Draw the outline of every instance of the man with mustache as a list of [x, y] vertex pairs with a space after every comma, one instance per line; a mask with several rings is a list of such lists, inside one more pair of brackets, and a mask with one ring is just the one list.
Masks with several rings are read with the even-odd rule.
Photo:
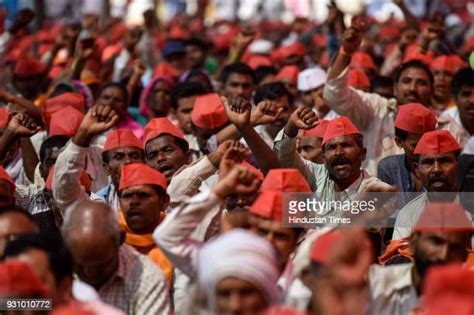
[[415, 224], [425, 205], [430, 200], [441, 200], [450, 202], [457, 198], [457, 177], [458, 159], [461, 149], [462, 149], [451, 134], [445, 130], [438, 130], [425, 133], [419, 141], [413, 153], [417, 156], [417, 166], [415, 170], [423, 185], [423, 190], [426, 192], [413, 199], [404, 207], [400, 211], [396, 219], [393, 240], [401, 239], [409, 236], [412, 228]]
[[[388, 99], [379, 95], [355, 90], [349, 87], [347, 77], [352, 55], [356, 52], [362, 41], [364, 23], [355, 17], [351, 26], [343, 34], [341, 47], [328, 72], [328, 77], [323, 94], [325, 100], [328, 106], [340, 115], [346, 115], [358, 128], [364, 134], [365, 145], [368, 150], [367, 155], [367, 160], [363, 167], [375, 175], [378, 161], [385, 156], [402, 153], [394, 141], [394, 122], [398, 106], [409, 103], [418, 103], [431, 108], [431, 97], [433, 93], [433, 76], [429, 68], [422, 62], [418, 60], [411, 60], [402, 64], [396, 73], [395, 88], [395, 99]], [[448, 117], [441, 115], [438, 119], [437, 129], [445, 129], [450, 131], [460, 144], [464, 145], [467, 140], [458, 124]]]

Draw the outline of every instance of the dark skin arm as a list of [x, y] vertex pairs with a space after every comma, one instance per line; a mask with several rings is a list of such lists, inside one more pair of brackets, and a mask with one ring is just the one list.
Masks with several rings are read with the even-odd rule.
[[37, 125], [42, 126], [43, 124], [42, 114], [39, 108], [32, 102], [24, 98], [16, 96], [4, 89], [0, 87], [0, 100], [10, 105], [9, 106], [9, 112], [13, 115], [20, 113], [25, 113], [30, 117], [34, 119]]

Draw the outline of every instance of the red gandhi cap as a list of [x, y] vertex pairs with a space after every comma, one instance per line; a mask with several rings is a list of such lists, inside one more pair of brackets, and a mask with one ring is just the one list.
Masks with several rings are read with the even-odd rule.
[[329, 123], [329, 120], [321, 120], [323, 119], [319, 120], [319, 124], [315, 127], [311, 129], [305, 130], [303, 132], [303, 136], [308, 136], [317, 137], [322, 139]]
[[324, 145], [326, 143], [330, 140], [337, 137], [356, 134], [361, 134], [359, 130], [355, 126], [345, 115], [330, 121], [327, 126], [324, 135], [322, 144]]
[[144, 129], [144, 141], [145, 145], [149, 141], [163, 134], [168, 134], [176, 138], [186, 141], [183, 134], [169, 119], [165, 118], [155, 118], [148, 122]]
[[458, 70], [467, 64], [458, 56], [456, 55], [442, 55], [437, 57], [431, 62], [430, 67], [431, 71], [438, 70], [445, 70], [453, 74]]
[[167, 187], [167, 183], [166, 178], [163, 174], [145, 164], [141, 163], [125, 164], [121, 171], [119, 190], [122, 190], [132, 186], [147, 185], [159, 186], [166, 191]]
[[368, 77], [365, 72], [359, 69], [350, 69], [348, 73], [348, 84], [354, 88], [357, 89], [369, 89], [370, 87], [370, 82]]
[[436, 118], [431, 110], [421, 104], [417, 103], [410, 103], [403, 105], [399, 106], [398, 113], [395, 122], [395, 127], [404, 131], [417, 134], [423, 134], [427, 132], [435, 130], [437, 122]]
[[19, 297], [44, 297], [46, 294], [46, 288], [40, 280], [26, 263], [14, 260], [11, 261], [0, 263], [0, 295], [4, 297], [6, 296]]
[[284, 66], [278, 73], [275, 78], [275, 81], [288, 81], [293, 84], [297, 84], [298, 76], [300, 70], [298, 67], [291, 65], [287, 65], [289, 66]]
[[48, 99], [45, 104], [43, 108], [43, 115], [46, 123], [49, 127], [52, 114], [56, 112], [69, 106], [73, 108], [82, 113], [84, 110], [84, 98], [81, 94], [68, 92], [55, 97]]
[[106, 152], [113, 149], [127, 147], [136, 147], [143, 150], [143, 144], [134, 134], [130, 129], [117, 129], [108, 133], [106, 141], [104, 145], [103, 152]]
[[282, 220], [282, 192], [274, 191], [262, 191], [257, 198], [250, 209], [250, 213], [268, 219], [281, 222]]
[[16, 64], [14, 70], [14, 75], [21, 76], [32, 76], [36, 75], [45, 74], [47, 69], [45, 65], [39, 61], [37, 60], [32, 59], [28, 59], [24, 58], [26, 59], [20, 59]]
[[64, 135], [70, 137], [74, 137], [79, 128], [84, 116], [82, 113], [72, 107], [69, 106], [56, 112], [51, 115], [49, 130], [49, 137], [60, 135]]
[[228, 120], [224, 105], [218, 93], [211, 93], [203, 95], [196, 97], [191, 117], [193, 124], [202, 129], [214, 129], [222, 127]]
[[310, 255], [311, 261], [323, 264], [327, 264], [331, 256], [331, 252], [334, 248], [336, 246], [342, 241], [343, 237], [341, 231], [337, 230], [332, 230], [319, 236], [314, 242], [312, 246]]
[[254, 70], [262, 66], [272, 66], [272, 62], [271, 62], [270, 58], [264, 56], [258, 55], [251, 55], [248, 59], [246, 63], [248, 66]]
[[426, 205], [420, 216], [414, 229], [414, 231], [421, 232], [433, 232], [456, 231], [474, 232], [474, 229], [471, 222], [467, 217], [464, 208], [459, 203], [439, 202], [428, 202]]
[[449, 131], [445, 130], [436, 130], [425, 133], [420, 139], [415, 147], [414, 154], [439, 154], [451, 152], [461, 150], [462, 148], [454, 138]]
[[362, 67], [371, 69], [375, 71], [377, 70], [377, 69], [373, 60], [371, 56], [368, 54], [364, 52], [356, 52], [352, 55], [351, 62], [351, 67]]
[[295, 43], [288, 45], [280, 47], [279, 51], [279, 55], [282, 60], [288, 59], [289, 57], [294, 56], [303, 56], [306, 54], [307, 50], [306, 45], [300, 42], [295, 42]]
[[300, 172], [296, 169], [271, 169], [268, 173], [261, 186], [261, 191], [288, 192], [306, 192], [310, 193], [312, 191], [309, 185], [306, 180]]
[[10, 187], [10, 191], [12, 196], [14, 195], [16, 188], [16, 184], [6, 171], [3, 166], [0, 165], [0, 181], [5, 181]]
[[0, 128], [6, 128], [8, 125], [10, 119], [10, 115], [8, 111], [6, 109], [2, 108], [0, 108]]

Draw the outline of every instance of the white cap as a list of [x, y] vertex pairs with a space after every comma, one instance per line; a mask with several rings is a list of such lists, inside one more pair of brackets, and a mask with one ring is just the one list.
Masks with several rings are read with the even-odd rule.
[[327, 75], [325, 71], [318, 67], [307, 69], [298, 74], [297, 89], [300, 91], [307, 91], [315, 89], [325, 84], [327, 79]]
[[262, 39], [257, 39], [250, 44], [249, 48], [249, 52], [252, 54], [270, 54], [274, 46], [272, 42], [268, 40]]

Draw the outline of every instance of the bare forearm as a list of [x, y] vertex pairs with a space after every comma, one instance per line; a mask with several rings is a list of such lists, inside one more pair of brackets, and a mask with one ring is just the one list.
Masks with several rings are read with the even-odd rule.
[[38, 157], [31, 142], [30, 138], [24, 137], [26, 138], [21, 138], [20, 143], [21, 149], [22, 151], [23, 165], [25, 172], [26, 175], [31, 182], [35, 181], [34, 180], [34, 175], [37, 164], [38, 165], [39, 161]]
[[15, 134], [15, 132], [8, 128], [6, 128], [1, 138], [0, 139], [0, 161], [3, 161], [14, 142], [17, 138]]
[[241, 138], [241, 135], [238, 129], [233, 125], [230, 125], [225, 128], [217, 133], [216, 136], [218, 145], [228, 140], [237, 140]]
[[351, 56], [345, 55], [344, 55], [339, 52], [336, 56], [329, 70], [327, 80], [329, 81], [338, 77], [343, 71], [349, 65], [351, 61]]
[[257, 133], [251, 126], [246, 126], [241, 128], [240, 127], [240, 131], [255, 157], [260, 168], [266, 175], [270, 169], [277, 168], [281, 168], [280, 164], [277, 157], [275, 153], [265, 142]]

